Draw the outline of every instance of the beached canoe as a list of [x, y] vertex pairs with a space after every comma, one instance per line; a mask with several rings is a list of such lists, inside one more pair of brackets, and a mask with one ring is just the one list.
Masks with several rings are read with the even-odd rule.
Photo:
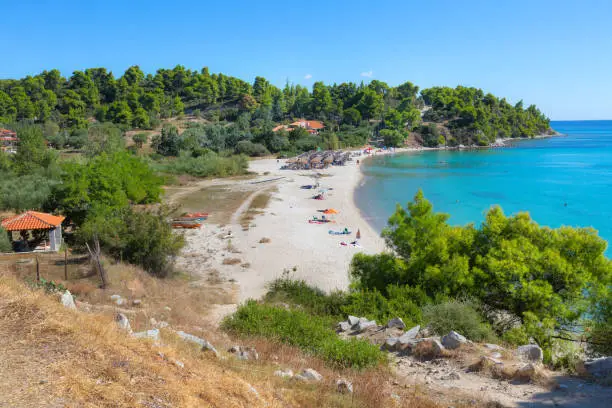
[[174, 228], [192, 229], [196, 229], [202, 227], [202, 223], [196, 222], [187, 222], [181, 221], [175, 222], [173, 221], [171, 225], [173, 229]]

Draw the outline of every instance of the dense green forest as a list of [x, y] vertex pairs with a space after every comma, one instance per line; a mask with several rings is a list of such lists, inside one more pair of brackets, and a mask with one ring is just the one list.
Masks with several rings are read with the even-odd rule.
[[[7, 124], [26, 121], [45, 125], [45, 136], [57, 145], [75, 147], [84, 144], [84, 131], [93, 121], [114, 123], [122, 129], [158, 129], [163, 120], [189, 113], [207, 121], [190, 132], [193, 142], [218, 152], [223, 150], [240, 151], [254, 155], [283, 152], [289, 154], [317, 147], [333, 148], [362, 145], [372, 137], [378, 138], [388, 145], [401, 145], [411, 132], [415, 142], [431, 147], [442, 145], [485, 145], [504, 137], [531, 137], [549, 131], [549, 121], [534, 105], [524, 109], [521, 102], [514, 105], [478, 89], [438, 87], [423, 90], [409, 82], [394, 87], [374, 79], [368, 84], [345, 83], [329, 85], [317, 81], [311, 88], [287, 83], [281, 90], [262, 77], [256, 77], [253, 83], [222, 74], [211, 74], [206, 67], [197, 72], [178, 65], [172, 69], [160, 69], [154, 74], [146, 74], [137, 66], [131, 66], [118, 78], [104, 68], [94, 68], [75, 72], [67, 79], [56, 69], [17, 80], [0, 80], [0, 123]], [[303, 132], [292, 133], [271, 131], [276, 124], [289, 122], [294, 118], [318, 119], [326, 123], [326, 130], [319, 135], [310, 135]]]

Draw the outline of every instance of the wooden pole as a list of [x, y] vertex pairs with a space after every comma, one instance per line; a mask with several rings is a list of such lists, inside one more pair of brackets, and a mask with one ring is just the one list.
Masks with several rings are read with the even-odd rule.
[[40, 274], [39, 263], [39, 259], [37, 255], [36, 257], [36, 278], [37, 282], [40, 282]]
[[66, 282], [68, 279], [68, 262], [67, 251], [67, 247], [65, 248], [64, 257], [65, 262], [64, 265], [64, 275]]

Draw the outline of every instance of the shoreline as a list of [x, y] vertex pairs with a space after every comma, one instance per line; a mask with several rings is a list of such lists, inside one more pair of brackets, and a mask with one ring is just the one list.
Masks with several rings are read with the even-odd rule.
[[[219, 288], [230, 288], [236, 295], [234, 304], [220, 305], [215, 320], [233, 311], [237, 305], [249, 299], [258, 299], [266, 294], [269, 283], [281, 277], [299, 279], [326, 292], [349, 289], [350, 281], [350, 263], [355, 253], [378, 254], [387, 249], [383, 238], [358, 205], [357, 190], [364, 184], [365, 176], [362, 168], [373, 156], [402, 154], [434, 150], [459, 150], [446, 148], [425, 148], [405, 147], [356, 157], [345, 165], [316, 170], [279, 170], [286, 161], [268, 158], [249, 161], [249, 171], [256, 176], [247, 180], [218, 180], [219, 184], [231, 189], [249, 191], [248, 196], [233, 214], [229, 223], [221, 224], [208, 223], [201, 229], [186, 232], [187, 245], [179, 259], [179, 264], [194, 276], [206, 280], [212, 270], [220, 279]], [[244, 228], [242, 217], [251, 210], [251, 203], [261, 194], [270, 195], [265, 208], [257, 208], [248, 228]], [[315, 216], [321, 216], [320, 209], [334, 208], [340, 212], [331, 218], [336, 222], [319, 225], [307, 222]], [[317, 190], [301, 189], [302, 185], [313, 184], [318, 180], [321, 188], [330, 188], [323, 201], [311, 199]], [[357, 229], [361, 232], [360, 247], [340, 245], [342, 241], [349, 243], [355, 240]], [[346, 227], [353, 233], [340, 236], [328, 234], [329, 230], [342, 231]]]
[[[355, 201], [355, 191], [364, 178], [354, 159], [343, 166], [335, 166], [320, 170], [279, 170], [285, 161], [278, 162], [274, 159], [250, 161], [249, 170], [269, 178], [285, 176], [276, 186], [269, 203], [263, 214], [256, 216], [253, 227], [246, 231], [239, 230], [236, 234], [236, 244], [250, 265], [248, 273], [233, 271], [232, 276], [240, 286], [240, 302], [250, 298], [258, 298], [265, 294], [267, 284], [277, 278], [284, 276], [301, 279], [325, 291], [346, 290], [350, 284], [349, 269], [353, 255], [359, 252], [373, 254], [382, 252], [385, 248], [384, 241], [365, 218]], [[300, 186], [315, 183], [314, 174], [324, 175], [318, 179], [321, 188], [331, 188], [324, 201], [311, 199], [316, 190], [303, 190]], [[333, 208], [340, 212], [331, 218], [336, 222], [321, 225], [309, 224], [308, 220], [315, 216], [321, 216], [320, 209]], [[340, 242], [354, 242], [357, 230], [361, 232], [360, 247], [341, 246]], [[353, 233], [346, 236], [329, 235], [328, 230], [341, 230], [346, 227]], [[261, 238], [270, 238], [270, 243], [260, 243]]]

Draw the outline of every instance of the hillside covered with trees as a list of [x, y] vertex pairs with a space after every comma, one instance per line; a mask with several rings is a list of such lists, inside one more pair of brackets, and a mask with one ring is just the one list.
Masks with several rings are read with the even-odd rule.
[[[222, 74], [211, 74], [207, 68], [195, 72], [179, 65], [172, 69], [160, 69], [154, 74], [146, 74], [137, 66], [130, 67], [119, 78], [103, 67], [74, 72], [68, 79], [55, 69], [21, 79], [0, 80], [0, 123], [7, 124], [26, 121], [45, 125], [45, 135], [53, 144], [80, 147], [83, 132], [92, 121], [113, 123], [123, 129], [157, 129], [164, 119], [189, 113], [206, 120], [205, 125], [197, 126], [188, 133], [190, 145], [220, 151], [236, 151], [254, 155], [280, 152], [289, 154], [318, 147], [333, 148], [362, 145], [372, 138], [377, 138], [387, 145], [400, 145], [408, 138], [426, 146], [487, 145], [498, 138], [515, 137], [530, 137], [550, 131], [549, 121], [534, 105], [524, 108], [522, 102], [513, 105], [479, 89], [460, 86], [456, 88], [438, 87], [423, 90], [409, 81], [394, 87], [374, 79], [368, 84], [345, 83], [329, 85], [316, 81], [311, 88], [287, 83], [281, 90], [262, 77], [256, 77], [253, 83]], [[325, 123], [327, 129], [316, 136], [301, 132], [272, 131], [277, 123], [288, 123], [295, 118], [319, 119]]]

